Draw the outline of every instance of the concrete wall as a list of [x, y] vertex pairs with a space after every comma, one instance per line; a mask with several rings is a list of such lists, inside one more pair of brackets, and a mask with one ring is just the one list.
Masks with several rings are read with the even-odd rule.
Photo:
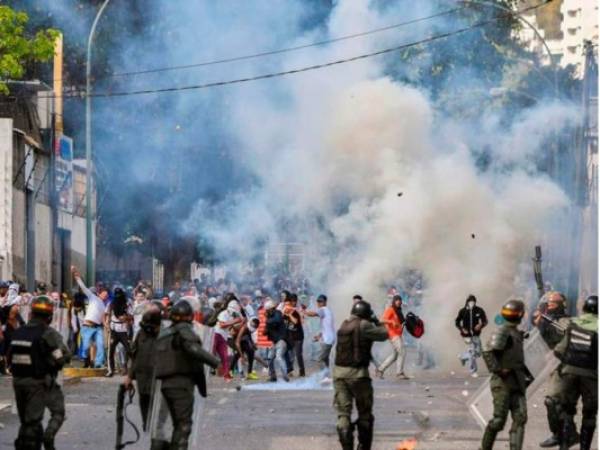
[[12, 156], [13, 142], [12, 128], [13, 124], [12, 119], [0, 118], [0, 279], [5, 280], [10, 279], [12, 272], [12, 187], [13, 160]]

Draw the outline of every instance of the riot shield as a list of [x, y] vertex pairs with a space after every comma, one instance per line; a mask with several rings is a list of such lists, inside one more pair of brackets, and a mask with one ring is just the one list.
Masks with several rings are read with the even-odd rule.
[[[535, 379], [527, 388], [527, 398], [531, 397], [548, 378], [552, 372], [560, 363], [546, 344], [541, 335], [537, 329], [533, 329], [530, 333], [529, 337], [525, 342], [524, 350], [525, 356], [525, 360], [527, 367]], [[493, 415], [493, 399], [491, 393], [489, 379], [484, 382], [467, 403], [468, 409], [479, 425], [484, 429]]]
[[[149, 432], [151, 439], [170, 442], [173, 430], [173, 425], [167, 402], [162, 392], [162, 384], [161, 380], [155, 379], [153, 384], [152, 395], [152, 400], [147, 432]], [[189, 441], [189, 448], [200, 448], [200, 441], [202, 421], [205, 405], [205, 399], [199, 395], [198, 389], [194, 389], [194, 408], [192, 418], [193, 423]], [[193, 325], [194, 332], [201, 338], [203, 346], [206, 350], [210, 352], [212, 348], [213, 336], [213, 329], [194, 322]], [[205, 364], [205, 377], [209, 377], [207, 366]]]

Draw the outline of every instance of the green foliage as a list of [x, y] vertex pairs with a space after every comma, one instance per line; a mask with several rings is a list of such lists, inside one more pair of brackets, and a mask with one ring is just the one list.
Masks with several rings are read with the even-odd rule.
[[9, 92], [6, 81], [10, 79], [20, 79], [25, 75], [27, 63], [44, 62], [52, 58], [54, 54], [54, 42], [59, 34], [57, 30], [51, 28], [37, 31], [32, 37], [26, 33], [26, 26], [29, 19], [26, 13], [16, 11], [7, 6], [0, 6], [0, 93], [6, 94]]

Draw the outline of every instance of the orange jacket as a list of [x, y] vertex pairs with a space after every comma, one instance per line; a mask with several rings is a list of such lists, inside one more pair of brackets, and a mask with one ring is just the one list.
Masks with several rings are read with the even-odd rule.
[[382, 318], [383, 320], [393, 322], [391, 325], [386, 323], [385, 325], [388, 332], [388, 336], [390, 339], [395, 337], [402, 336], [404, 326], [400, 321], [393, 307], [390, 306], [386, 308], [383, 314]]
[[261, 348], [270, 348], [274, 345], [268, 338], [265, 333], [266, 333], [266, 322], [265, 309], [261, 307], [258, 311], [259, 326], [258, 327], [256, 347]]

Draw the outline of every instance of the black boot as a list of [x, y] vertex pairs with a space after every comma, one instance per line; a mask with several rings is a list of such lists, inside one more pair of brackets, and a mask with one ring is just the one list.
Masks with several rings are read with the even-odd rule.
[[593, 439], [595, 428], [595, 426], [582, 426], [580, 436], [580, 450], [590, 450]]
[[509, 436], [509, 446], [510, 450], [522, 450], [523, 446], [524, 436], [525, 431], [524, 426], [521, 426], [516, 429], [510, 431]]
[[373, 420], [368, 422], [357, 422], [359, 444], [356, 450], [370, 450], [372, 445], [373, 437]]
[[342, 429], [338, 428], [338, 434], [339, 440], [343, 450], [354, 450], [354, 443], [353, 428]]
[[497, 431], [492, 430], [489, 426], [485, 428], [484, 434], [482, 440], [481, 446], [481, 450], [492, 450], [494, 445], [497, 434]]
[[169, 448], [170, 443], [167, 441], [160, 440], [156, 439], [152, 439], [151, 441], [151, 445], [150, 450], [168, 450]]
[[558, 438], [559, 444], [559, 450], [568, 450], [573, 444], [577, 442], [575, 438], [576, 433], [575, 429], [574, 422], [568, 418], [562, 422]]
[[44, 448], [44, 450], [55, 450], [54, 440], [53, 436], [52, 438], [44, 438], [43, 444]]

